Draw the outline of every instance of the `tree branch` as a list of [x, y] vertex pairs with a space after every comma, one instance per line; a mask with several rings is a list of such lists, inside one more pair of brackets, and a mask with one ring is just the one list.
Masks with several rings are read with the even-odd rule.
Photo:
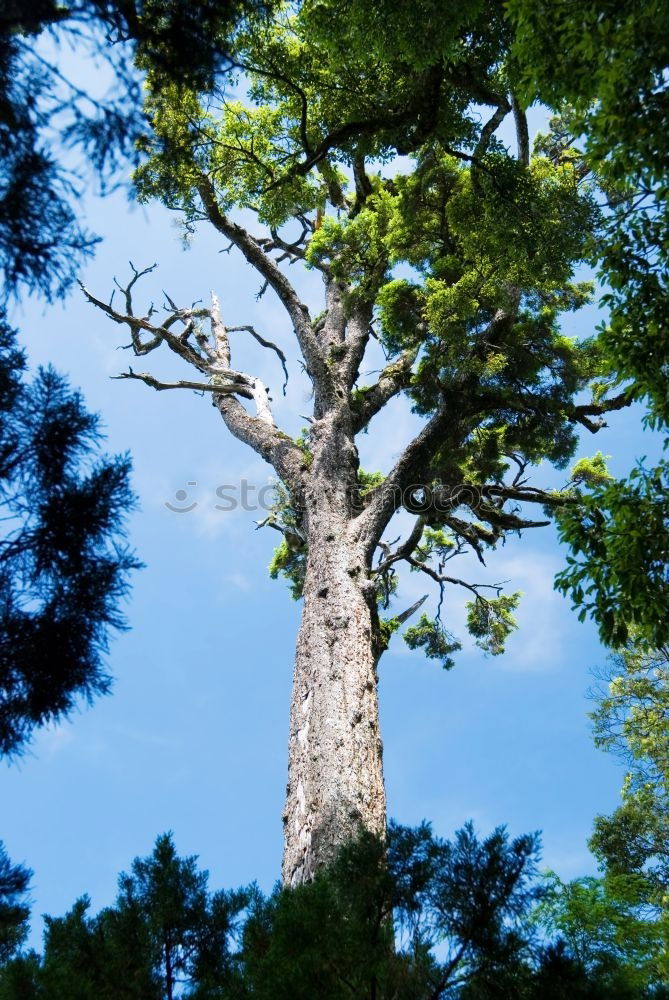
[[[115, 376], [111, 376], [114, 380], [129, 379], [139, 380], [147, 385], [159, 391], [171, 389], [188, 389], [202, 392], [238, 394], [253, 399], [253, 394], [246, 382], [232, 382], [228, 385], [181, 380], [174, 382], [162, 382], [149, 373], [134, 372], [130, 367], [128, 371]], [[231, 376], [239, 374], [230, 372]]]
[[[106, 303], [94, 296], [80, 281], [80, 287], [87, 300], [102, 311], [115, 322], [129, 327], [132, 335], [132, 346], [135, 354], [142, 355], [150, 352], [165, 342], [171, 350], [202, 373], [207, 373], [210, 368], [210, 361], [193, 347], [183, 335], [177, 336], [169, 329], [177, 322], [183, 322], [189, 334], [188, 325], [194, 314], [193, 310], [173, 311], [161, 325], [157, 326], [148, 320], [154, 311], [152, 306], [146, 318], [136, 317], [131, 311], [127, 314], [117, 312], [110, 303]], [[149, 342], [142, 344], [138, 336], [142, 330], [150, 334], [152, 338]], [[154, 269], [150, 268], [136, 276], [125, 291], [127, 302], [130, 289], [138, 277]], [[133, 305], [130, 300], [130, 311]]]
[[517, 101], [515, 95], [511, 94], [511, 107], [513, 112], [515, 125], [518, 151], [518, 160], [524, 166], [528, 166], [530, 159], [530, 147], [529, 132], [526, 114]]
[[287, 359], [283, 351], [274, 343], [264, 338], [250, 325], [240, 325], [242, 326], [225, 327], [228, 333], [240, 331], [244, 331], [249, 333], [264, 347], [274, 351], [280, 359], [284, 374], [284, 382], [282, 388], [283, 395], [285, 396], [288, 379]]
[[394, 553], [391, 553], [376, 567], [375, 572], [382, 574], [388, 570], [392, 565], [395, 562], [405, 559], [412, 554], [420, 543], [426, 523], [423, 516], [419, 516], [415, 522], [411, 532], [405, 541]]
[[504, 583], [494, 584], [471, 584], [461, 579], [440, 573], [425, 563], [420, 562], [411, 556], [405, 556], [404, 560], [415, 569], [423, 572], [440, 585], [448, 583], [460, 586], [472, 592], [480, 600], [485, 600], [479, 593], [479, 589], [492, 589], [499, 595], [504, 586]]
[[374, 385], [360, 389], [353, 403], [353, 427], [356, 434], [363, 430], [374, 416], [396, 395], [411, 384], [412, 368], [420, 349], [416, 347], [405, 351], [398, 359], [385, 367]]
[[296, 503], [300, 504], [304, 485], [304, 474], [307, 470], [303, 453], [289, 436], [268, 423], [250, 415], [234, 396], [221, 392], [214, 395], [214, 402], [230, 432], [239, 440], [252, 448], [275, 469], [278, 475], [289, 488]]
[[277, 294], [290, 318], [309, 373], [316, 382], [329, 387], [330, 381], [328, 369], [314, 333], [307, 306], [303, 304], [292, 285], [276, 264], [264, 251], [263, 246], [241, 226], [231, 220], [220, 211], [213, 186], [208, 177], [202, 176], [197, 185], [207, 216], [215, 228], [234, 243], [246, 259]]

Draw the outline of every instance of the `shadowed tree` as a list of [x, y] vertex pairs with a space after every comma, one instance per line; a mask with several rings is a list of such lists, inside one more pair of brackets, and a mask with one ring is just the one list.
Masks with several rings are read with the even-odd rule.
[[43, 958], [31, 953], [12, 959], [0, 973], [0, 997], [4, 1000], [29, 1000], [43, 997], [52, 1000], [171, 1000], [186, 996], [193, 1000], [217, 1000], [227, 996], [233, 975], [232, 949], [238, 915], [250, 898], [247, 892], [208, 891], [208, 873], [198, 869], [195, 857], [178, 857], [170, 834], [159, 837], [150, 857], [133, 861], [131, 873], [119, 876], [119, 893], [115, 904], [94, 916], [89, 915], [90, 899], [82, 896], [64, 917], [46, 917]]
[[67, 715], [80, 697], [88, 700], [109, 690], [111, 681], [102, 664], [110, 629], [124, 627], [119, 604], [127, 591], [129, 571], [140, 565], [124, 545], [124, 521], [135, 500], [128, 484], [130, 464], [127, 456], [109, 458], [99, 454], [99, 418], [85, 410], [81, 398], [52, 368], [40, 369], [31, 383], [24, 380], [25, 357], [16, 347], [14, 333], [0, 317], [0, 501], [5, 533], [0, 543], [0, 756], [19, 754], [37, 727]]
[[0, 966], [0, 1000], [260, 1000], [509, 1000], [573, 1000], [636, 1000], [664, 997], [648, 960], [654, 937], [649, 924], [632, 917], [627, 906], [605, 902], [586, 881], [564, 886], [555, 878], [549, 899], [536, 871], [538, 836], [509, 837], [503, 827], [480, 839], [469, 823], [449, 841], [434, 836], [428, 824], [412, 829], [391, 824], [385, 842], [366, 832], [343, 847], [332, 864], [320, 869], [312, 881], [290, 890], [278, 885], [268, 898], [255, 887], [237, 892], [211, 892], [194, 858], [180, 859], [169, 836], [159, 837], [151, 857], [134, 861], [130, 875], [121, 876], [116, 904], [91, 917], [85, 896], [62, 918], [47, 917], [43, 957], [28, 952]]
[[29, 908], [26, 899], [32, 872], [20, 865], [16, 865], [11, 862], [3, 845], [0, 841], [0, 964], [5, 963], [19, 947], [27, 935], [28, 931]]
[[[86, 182], [96, 178], [103, 191], [127, 181], [129, 171], [137, 163], [136, 142], [147, 130], [141, 94], [142, 68], [151, 65], [155, 87], [168, 82], [207, 87], [216, 71], [230, 69], [229, 39], [248, 11], [262, 11], [272, 6], [272, 0], [116, 0], [79, 0], [65, 5], [52, 0], [33, 0], [29, 3], [8, 0], [0, 12], [0, 271], [4, 279], [1, 296], [35, 291], [49, 299], [65, 294], [98, 239], [86, 231], [76, 203]], [[85, 65], [103, 66], [98, 79], [108, 78], [107, 90], [80, 83], [72, 72], [71, 52]]]
[[[136, 270], [119, 303], [85, 293], [113, 322], [127, 326], [138, 357], [166, 345], [191, 371], [170, 383], [131, 369], [125, 375], [160, 390], [198, 389], [215, 404], [228, 430], [269, 462], [282, 482], [270, 524], [285, 533], [271, 566], [304, 598], [291, 708], [283, 875], [286, 885], [308, 880], [359, 827], [381, 835], [386, 823], [376, 688], [378, 662], [392, 635], [421, 603], [380, 616], [391, 603], [400, 567], [421, 573], [442, 592], [467, 594], [467, 627], [483, 650], [496, 656], [513, 627], [518, 594], [451, 570], [451, 559], [469, 550], [482, 565], [507, 536], [546, 525], [563, 510], [578, 509], [590, 487], [608, 476], [600, 456], [577, 464], [565, 489], [554, 491], [528, 481], [528, 470], [545, 459], [563, 469], [576, 449], [579, 431], [598, 432], [607, 413], [630, 403], [595, 335], [578, 341], [562, 333], [563, 316], [589, 300], [590, 288], [573, 280], [601, 220], [588, 172], [577, 155], [552, 158], [541, 143], [532, 157], [526, 119], [516, 100], [509, 54], [510, 29], [497, 5], [363, 4], [352, 2], [288, 4], [274, 19], [253, 21], [236, 36], [235, 60], [248, 86], [247, 96], [200, 100], [196, 91], [167, 85], [151, 95], [147, 108], [152, 125], [136, 180], [143, 198], [158, 197], [194, 226], [206, 221], [241, 254], [286, 312], [314, 398], [308, 430], [296, 442], [275, 424], [268, 390], [256, 375], [234, 368], [234, 339], [243, 329], [285, 363], [285, 351], [251, 327], [226, 327], [219, 305], [183, 307], [167, 298], [165, 318], [132, 307], [137, 280], [148, 272]], [[400, 394], [406, 396], [424, 424], [383, 476], [361, 471], [356, 440]], [[405, 639], [449, 667], [460, 644], [436, 613], [410, 626]], [[305, 267], [323, 281], [323, 312], [312, 316], [281, 262]], [[388, 360], [374, 383], [364, 384], [365, 354], [378, 339]], [[387, 526], [400, 509], [411, 516], [402, 540], [387, 540]], [[507, 119], [515, 125], [516, 147], [510, 152], [496, 132]]]

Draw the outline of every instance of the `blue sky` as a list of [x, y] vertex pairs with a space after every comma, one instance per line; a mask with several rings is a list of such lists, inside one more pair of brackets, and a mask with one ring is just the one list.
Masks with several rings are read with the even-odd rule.
[[[198, 854], [215, 888], [257, 881], [268, 890], [279, 875], [292, 657], [300, 610], [283, 583], [270, 581], [266, 571], [278, 534], [254, 529], [263, 511], [217, 511], [216, 487], [243, 481], [260, 488], [271, 479], [271, 469], [229, 435], [209, 399], [187, 392], [158, 393], [136, 382], [110, 379], [129, 365], [165, 377], [185, 377], [175, 358], [162, 351], [139, 360], [119, 348], [129, 337], [74, 293], [60, 306], [25, 303], [13, 315], [34, 366], [51, 361], [83, 390], [89, 406], [102, 412], [110, 451], [132, 451], [140, 508], [130, 519], [131, 542], [148, 568], [137, 574], [127, 612], [131, 630], [114, 640], [108, 664], [116, 680], [113, 695], [75, 714], [70, 721], [39, 734], [25, 759], [0, 771], [0, 833], [12, 858], [33, 867], [34, 941], [39, 941], [40, 913], [60, 914], [87, 891], [96, 909], [112, 901], [118, 872], [151, 850], [156, 835], [171, 828], [181, 854]], [[565, 557], [549, 528], [510, 542], [490, 559], [486, 581], [509, 580], [509, 589], [524, 591], [519, 626], [503, 657], [487, 658], [467, 640], [450, 674], [395, 639], [380, 668], [381, 721], [390, 816], [410, 825], [426, 818], [446, 837], [471, 817], [482, 832], [505, 822], [513, 833], [543, 830], [543, 863], [568, 878], [594, 870], [586, 845], [594, 814], [615, 808], [622, 775], [617, 764], [591, 746], [586, 691], [594, 682], [589, 672], [606, 657], [589, 622], [581, 625], [551, 584]], [[137, 266], [160, 265], [137, 289], [137, 311], [162, 301], [162, 288], [181, 305], [218, 293], [226, 325], [251, 323], [287, 351], [291, 380], [284, 400], [278, 361], [243, 333], [233, 343], [233, 365], [258, 375], [273, 389], [275, 418], [286, 432], [297, 435], [309, 410], [308, 386], [300, 376], [288, 324], [271, 292], [255, 301], [260, 282], [239, 257], [221, 252], [225, 241], [203, 227], [187, 252], [182, 249], [175, 215], [160, 207], [136, 208], [120, 192], [105, 201], [90, 197], [84, 203], [89, 225], [105, 238], [83, 279], [103, 299], [111, 292], [113, 275], [128, 277], [128, 258]], [[611, 453], [614, 473], [628, 472], [636, 456], [657, 454], [660, 442], [642, 430], [639, 410], [611, 416], [610, 429], [583, 443], [580, 454]], [[385, 470], [418, 423], [406, 405], [397, 402], [360, 441], [364, 468]], [[290, 272], [314, 311], [322, 309], [319, 279]], [[448, 593], [445, 621], [463, 637], [464, 603], [459, 594]], [[407, 606], [427, 588], [411, 575], [402, 586], [397, 607]], [[579, 314], [565, 332], [585, 334], [599, 318], [594, 306]], [[564, 482], [564, 474], [540, 468], [536, 484]], [[371, 353], [362, 370], [378, 369], [381, 360]], [[195, 505], [187, 514], [167, 509]]]

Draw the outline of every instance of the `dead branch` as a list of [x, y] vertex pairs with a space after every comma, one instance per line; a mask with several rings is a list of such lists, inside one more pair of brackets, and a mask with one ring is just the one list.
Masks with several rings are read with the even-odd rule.
[[275, 352], [279, 358], [284, 372], [284, 382], [282, 388], [283, 395], [285, 396], [289, 377], [288, 373], [286, 357], [284, 353], [275, 343], [264, 338], [250, 325], [241, 325], [241, 326], [226, 327], [227, 333], [242, 331], [250, 333], [262, 346]]

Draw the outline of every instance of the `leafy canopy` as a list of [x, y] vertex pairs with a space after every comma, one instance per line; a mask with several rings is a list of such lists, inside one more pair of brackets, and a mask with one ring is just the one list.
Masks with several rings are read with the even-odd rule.
[[[376, 385], [349, 384], [344, 394], [355, 433], [362, 432], [387, 401], [403, 391], [427, 424], [424, 439], [414, 441], [385, 480], [358, 492], [359, 507], [374, 517], [384, 492], [419, 481], [423, 495], [418, 507], [403, 497], [395, 503], [423, 519], [404, 561], [440, 583], [466, 586], [474, 594], [467, 625], [485, 650], [499, 653], [513, 625], [514, 595], [485, 596], [480, 587], [446, 574], [447, 559], [469, 547], [481, 560], [509, 534], [549, 523], [532, 517], [531, 504], [540, 504], [548, 518], [567, 510], [583, 526], [590, 492], [606, 481], [601, 459], [579, 460], [567, 489], [552, 492], [528, 484], [525, 471], [545, 460], [562, 470], [576, 454], [579, 430], [598, 431], [605, 413], [630, 404], [633, 390], [619, 390], [618, 373], [600, 334], [578, 340], [568, 334], [569, 314], [589, 301], [593, 287], [575, 279], [578, 266], [592, 260], [593, 242], [605, 230], [606, 218], [598, 202], [603, 182], [568, 144], [558, 145], [556, 131], [538, 141], [531, 156], [526, 120], [518, 97], [523, 79], [512, 51], [513, 29], [497, 3], [419, 5], [305, 0], [243, 22], [230, 40], [233, 61], [239, 72], [235, 88], [154, 87], [149, 71], [147, 110], [151, 123], [136, 178], [141, 199], [157, 198], [182, 213], [189, 228], [207, 220], [234, 243], [285, 302], [293, 303], [287, 282], [262, 261], [275, 251], [336, 283], [348, 323], [373, 328], [389, 360]], [[272, 522], [286, 535], [271, 565], [271, 575], [285, 574], [299, 597], [307, 551], [294, 484], [287, 481]], [[304, 362], [316, 389], [315, 417], [329, 376], [344, 370], [348, 345], [331, 343], [321, 369], [316, 347]], [[608, 641], [620, 641], [625, 605], [613, 624], [606, 599], [587, 604]], [[448, 656], [437, 619], [428, 628], [414, 625], [408, 640]], [[374, 569], [383, 606], [394, 593], [397, 552]], [[289, 307], [294, 324], [309, 323], [316, 340], [328, 323], [328, 312], [314, 319]], [[500, 140], [497, 129], [513, 113], [517, 153]], [[252, 213], [265, 235], [253, 237], [239, 225], [240, 212]], [[635, 603], [638, 581], [623, 580], [616, 597]], [[563, 536], [579, 551], [580, 542], [565, 513]], [[297, 444], [306, 470], [312, 459], [307, 441]], [[205, 371], [206, 358], [192, 362]]]

